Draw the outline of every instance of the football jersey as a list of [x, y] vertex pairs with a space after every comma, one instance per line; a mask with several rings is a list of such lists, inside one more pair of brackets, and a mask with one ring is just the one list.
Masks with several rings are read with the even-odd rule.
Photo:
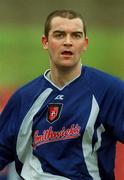
[[62, 88], [57, 87], [48, 77], [49, 70], [42, 75], [21, 88], [14, 93], [8, 102], [0, 117], [0, 170], [9, 163], [15, 160], [16, 169], [18, 173], [23, 179], [30, 180], [110, 180], [114, 180], [114, 170], [116, 143], [118, 141], [124, 143], [124, 83], [117, 78], [90, 67], [83, 66], [82, 68], [81, 75], [69, 82]]

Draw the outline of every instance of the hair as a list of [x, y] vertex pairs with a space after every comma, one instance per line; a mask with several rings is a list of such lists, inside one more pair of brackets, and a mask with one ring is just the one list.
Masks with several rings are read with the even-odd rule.
[[83, 29], [85, 38], [86, 36], [86, 26], [83, 18], [81, 14], [69, 9], [62, 9], [60, 10], [56, 10], [52, 12], [47, 16], [44, 28], [44, 34], [48, 39], [49, 32], [51, 28], [51, 22], [54, 17], [59, 17], [66, 18], [70, 19], [79, 18], [81, 19], [83, 23]]

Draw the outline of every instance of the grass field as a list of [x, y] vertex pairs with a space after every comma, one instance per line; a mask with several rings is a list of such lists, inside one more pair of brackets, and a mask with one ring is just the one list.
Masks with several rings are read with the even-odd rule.
[[[40, 38], [42, 34], [42, 27], [38, 25], [28, 26], [17, 26], [8, 25], [0, 27], [0, 86], [10, 86], [23, 84], [42, 73], [49, 67], [49, 62], [47, 53], [43, 50], [41, 45]], [[114, 29], [92, 28], [88, 33], [89, 41], [89, 45], [87, 51], [82, 59], [82, 63], [85, 64], [96, 67], [107, 72], [118, 76], [124, 80], [124, 52], [123, 47], [124, 37], [124, 33], [122, 29]]]

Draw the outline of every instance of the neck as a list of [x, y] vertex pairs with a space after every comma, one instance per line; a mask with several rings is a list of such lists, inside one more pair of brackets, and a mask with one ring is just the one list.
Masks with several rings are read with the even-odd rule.
[[79, 76], [80, 76], [81, 72], [81, 64], [79, 67], [75, 68], [76, 67], [69, 69], [61, 69], [61, 70], [57, 68], [52, 68], [51, 66], [50, 77], [51, 81], [56, 85], [59, 87], [62, 87], [69, 83], [71, 81]]

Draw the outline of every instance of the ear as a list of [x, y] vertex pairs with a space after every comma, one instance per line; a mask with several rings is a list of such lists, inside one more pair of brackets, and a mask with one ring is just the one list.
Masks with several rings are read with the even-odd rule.
[[84, 51], [87, 50], [88, 44], [88, 37], [86, 37], [84, 41], [83, 49]]
[[44, 35], [41, 37], [41, 41], [44, 49], [48, 49], [48, 40], [46, 36]]

